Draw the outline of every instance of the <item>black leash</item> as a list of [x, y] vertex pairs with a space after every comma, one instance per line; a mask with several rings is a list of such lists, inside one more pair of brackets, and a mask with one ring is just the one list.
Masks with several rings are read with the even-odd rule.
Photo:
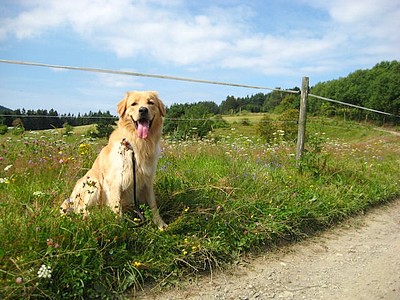
[[136, 215], [140, 220], [140, 222], [134, 227], [139, 227], [145, 224], [145, 219], [143, 215], [140, 211], [139, 203], [137, 197], [136, 193], [137, 189], [136, 182], [136, 160], [134, 152], [132, 148], [132, 153], [133, 173], [133, 189], [134, 207], [134, 211]]
[[133, 222], [131, 222], [135, 224], [134, 227], [139, 227], [145, 224], [145, 219], [143, 215], [140, 211], [139, 202], [137, 198], [137, 194], [136, 169], [136, 162], [135, 153], [133, 148], [131, 144], [124, 138], [121, 142], [121, 145], [132, 151], [132, 156], [133, 176], [133, 192], [134, 208], [133, 213], [134, 211], [135, 215], [134, 219], [139, 219], [140, 221], [139, 223]]

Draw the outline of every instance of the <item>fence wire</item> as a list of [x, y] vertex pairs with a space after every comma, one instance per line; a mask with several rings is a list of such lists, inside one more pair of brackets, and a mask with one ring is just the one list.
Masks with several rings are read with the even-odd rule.
[[372, 112], [386, 115], [395, 117], [400, 118], [400, 116], [393, 114], [377, 110], [360, 106], [349, 103], [336, 100], [325, 97], [320, 96], [309, 93], [308, 96], [310, 96], [319, 99], [335, 103], [352, 107], [368, 111]]
[[162, 79], [200, 83], [218, 85], [237, 87], [265, 90], [278, 91], [295, 94], [299, 94], [299, 91], [274, 88], [241, 84], [223, 82], [206, 80], [172, 76], [167, 75], [149, 74], [128, 71], [124, 71], [107, 69], [95, 68], [82, 67], [59, 65], [47, 64], [41, 63], [21, 61], [10, 60], [0, 59], [0, 63], [23, 65], [42, 67], [82, 71], [102, 73], [124, 75]]

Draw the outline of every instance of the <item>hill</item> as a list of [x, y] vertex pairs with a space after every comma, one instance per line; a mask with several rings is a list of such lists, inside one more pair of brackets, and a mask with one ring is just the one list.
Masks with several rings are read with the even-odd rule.
[[[389, 113], [400, 116], [400, 62], [396, 61], [389, 62], [385, 61], [375, 65], [372, 69], [362, 70], [358, 70], [350, 74], [346, 77], [316, 84], [311, 90], [313, 94], [334, 99], [361, 106], [383, 111]], [[327, 115], [331, 115], [343, 111], [343, 107], [328, 103], [322, 102], [318, 100], [310, 101], [310, 112]], [[353, 110], [354, 117], [361, 115], [375, 119], [384, 117], [358, 110]]]
[[1, 105], [0, 106], [0, 112], [8, 111], [12, 111], [12, 110], [8, 108]]

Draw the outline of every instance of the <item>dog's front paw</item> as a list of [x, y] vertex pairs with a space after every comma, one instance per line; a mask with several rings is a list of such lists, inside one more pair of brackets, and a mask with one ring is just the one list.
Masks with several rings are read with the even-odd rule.
[[154, 223], [158, 226], [159, 230], [164, 231], [166, 228], [167, 230], [168, 225], [160, 218], [153, 218]]
[[161, 226], [159, 225], [158, 227], [160, 231], [165, 231], [168, 227], [169, 226], [165, 223]]

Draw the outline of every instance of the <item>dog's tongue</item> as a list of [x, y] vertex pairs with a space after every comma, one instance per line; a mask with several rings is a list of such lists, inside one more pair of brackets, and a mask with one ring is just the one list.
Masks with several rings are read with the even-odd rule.
[[149, 130], [149, 122], [145, 120], [143, 120], [138, 122], [138, 126], [137, 130], [139, 138], [145, 139], [146, 138], [147, 138]]

